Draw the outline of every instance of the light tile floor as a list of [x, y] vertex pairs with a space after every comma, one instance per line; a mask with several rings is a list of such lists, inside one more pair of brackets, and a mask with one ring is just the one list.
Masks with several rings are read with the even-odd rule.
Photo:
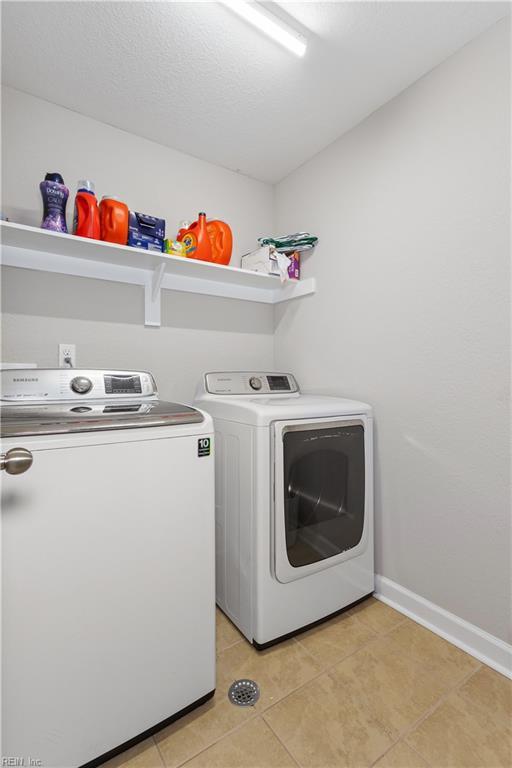
[[[350, 611], [288, 641], [261, 653], [254, 650], [221, 612], [217, 611], [217, 690], [214, 699], [141, 744], [106, 763], [106, 768], [287, 768], [504, 768], [512, 767], [512, 682], [372, 597]], [[255, 679], [261, 687], [261, 698], [254, 708], [235, 707], [227, 700], [227, 690], [232, 681], [242, 677]]]

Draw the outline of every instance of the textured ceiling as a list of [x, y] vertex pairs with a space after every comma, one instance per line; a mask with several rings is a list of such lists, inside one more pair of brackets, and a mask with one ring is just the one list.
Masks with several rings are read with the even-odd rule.
[[224, 6], [214, 2], [3, 2], [2, 7], [2, 80], [6, 84], [130, 132], [259, 179], [276, 182], [507, 13], [508, 3], [478, 2], [317, 2], [266, 4], [309, 38], [306, 56], [300, 60], [250, 26]]

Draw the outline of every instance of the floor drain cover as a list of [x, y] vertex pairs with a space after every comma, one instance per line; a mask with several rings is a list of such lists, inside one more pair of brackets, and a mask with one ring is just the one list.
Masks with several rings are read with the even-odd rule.
[[232, 703], [238, 706], [253, 706], [258, 700], [260, 696], [259, 686], [254, 681], [247, 679], [243, 679], [233, 682], [228, 691], [228, 697], [231, 702]]

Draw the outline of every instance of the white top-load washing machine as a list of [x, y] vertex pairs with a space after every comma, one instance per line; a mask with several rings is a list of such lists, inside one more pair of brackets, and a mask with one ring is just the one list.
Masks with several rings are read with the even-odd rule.
[[284, 373], [246, 372], [207, 372], [199, 386], [195, 404], [213, 415], [216, 441], [216, 599], [221, 608], [257, 648], [264, 647], [344, 609], [374, 592], [372, 415], [369, 404], [333, 397], [301, 394], [294, 376]]
[[214, 512], [214, 463], [212, 451], [212, 418], [196, 409], [159, 400], [152, 375], [135, 371], [43, 370], [3, 370], [1, 418], [3, 627], [3, 710], [2, 755], [28, 764], [65, 768], [95, 765], [210, 697], [215, 687]]

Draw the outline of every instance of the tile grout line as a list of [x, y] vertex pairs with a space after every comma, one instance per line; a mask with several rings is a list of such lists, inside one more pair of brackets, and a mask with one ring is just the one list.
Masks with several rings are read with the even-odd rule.
[[[266, 707], [262, 711], [262, 716], [265, 722], [271, 727], [269, 722], [265, 716], [268, 711], [279, 704], [283, 703], [287, 698], [316, 680], [324, 674], [329, 674], [338, 665], [375, 641], [379, 639], [387, 636], [404, 624], [409, 621], [416, 625], [418, 623], [406, 617], [401, 621], [397, 622], [393, 627], [379, 634], [375, 635], [352, 652], [341, 658], [331, 665], [325, 668], [318, 674], [301, 685], [294, 689], [284, 696], [278, 701]], [[382, 753], [381, 753], [371, 765], [370, 768], [388, 752], [402, 740], [410, 747], [410, 745], [405, 741], [406, 737], [440, 706], [450, 695], [459, 689], [475, 674], [485, 665], [478, 663], [478, 666], [470, 672], [451, 688], [444, 693], [415, 721], [410, 726], [400, 733], [397, 739]], [[415, 749], [411, 747], [425, 762], [429, 766], [428, 761]], [[306, 652], [308, 650], [297, 640], [296, 640]]]
[[[380, 637], [385, 637], [406, 622], [411, 620], [406, 617], [399, 621], [390, 628], [380, 633], [362, 622], [354, 614], [353, 617], [365, 629], [375, 633], [365, 641], [356, 649], [341, 657], [331, 664], [324, 668], [323, 672], [327, 672], [334, 668], [335, 666], [359, 651]], [[319, 661], [306, 647], [300, 640], [299, 638], [294, 638], [301, 648], [308, 653], [315, 662]]]
[[158, 755], [162, 766], [162, 768], [167, 768], [162, 754], [160, 750], [159, 745], [157, 741], [153, 735], [151, 738], [157, 750]]
[[[415, 730], [443, 704], [447, 701], [448, 698], [458, 691], [478, 672], [485, 666], [479, 662], [477, 667], [467, 674], [456, 684], [437, 699], [426, 712], [421, 715], [414, 723], [403, 731], [401, 737], [404, 740]], [[420, 753], [415, 749], [416, 752]]]
[[[406, 622], [410, 620], [406, 617], [404, 620], [399, 622], [391, 628], [380, 634], [376, 634], [371, 637], [360, 646], [349, 653], [341, 657], [331, 664], [323, 668], [315, 675], [306, 681], [290, 691], [284, 696], [278, 700], [268, 705], [261, 710], [262, 716], [270, 709], [286, 700], [287, 698], [316, 680], [323, 675], [331, 672], [336, 666], [357, 653], [378, 639], [385, 637]], [[294, 638], [303, 650], [309, 654], [314, 661], [318, 661], [300, 642]]]
[[383, 752], [367, 767], [369, 768], [373, 768], [377, 765], [379, 761], [391, 752], [397, 746], [402, 743], [407, 747], [409, 747], [413, 752], [419, 756], [422, 761], [426, 764], [427, 768], [431, 768], [430, 764], [425, 759], [418, 751], [414, 749], [406, 742], [400, 737], [395, 741]]
[[[399, 626], [408, 622], [418, 623], [408, 617], [403, 614], [400, 614], [401, 618], [397, 620], [397, 621], [394, 625], [380, 634], [384, 636], [388, 634]], [[375, 631], [371, 626], [360, 619], [355, 611], [352, 615], [360, 625], [367, 629], [371, 629]]]
[[262, 717], [262, 720], [265, 724], [271, 731], [275, 737], [285, 750], [295, 764], [299, 768], [301, 768], [301, 766], [297, 759], [294, 756], [286, 744], [282, 740], [269, 722]]
[[[253, 722], [259, 718], [263, 719], [259, 713], [255, 712], [231, 729], [220, 736], [214, 739], [195, 753], [187, 757], [184, 761], [177, 764], [175, 768], [181, 768], [200, 755], [226, 738], [231, 736], [241, 729], [248, 723]], [[168, 768], [167, 764], [164, 763], [164, 768]]]
[[458, 682], [446, 691], [424, 712], [411, 724], [401, 731], [397, 739], [373, 762], [369, 768], [372, 768], [377, 762], [400, 742], [402, 741], [423, 759], [427, 766], [430, 765], [427, 759], [415, 748], [406, 741], [407, 737], [416, 729], [441, 706], [445, 703], [447, 699], [465, 685], [476, 673], [482, 669], [484, 665], [479, 663], [477, 667], [467, 674]]
[[410, 749], [424, 761], [427, 767], [428, 768], [432, 768], [430, 762], [426, 760], [426, 758], [421, 755], [417, 749], [411, 745], [406, 742], [405, 740], [401, 740], [403, 744], [407, 746]]
[[293, 638], [295, 643], [305, 652], [306, 652], [311, 659], [312, 659], [316, 664], [317, 660], [314, 656], [309, 650], [306, 646], [304, 646], [298, 638]]
[[219, 650], [216, 649], [216, 657], [221, 654], [225, 651], [231, 648], [245, 640], [245, 638], [241, 637], [241, 638], [226, 646]]

